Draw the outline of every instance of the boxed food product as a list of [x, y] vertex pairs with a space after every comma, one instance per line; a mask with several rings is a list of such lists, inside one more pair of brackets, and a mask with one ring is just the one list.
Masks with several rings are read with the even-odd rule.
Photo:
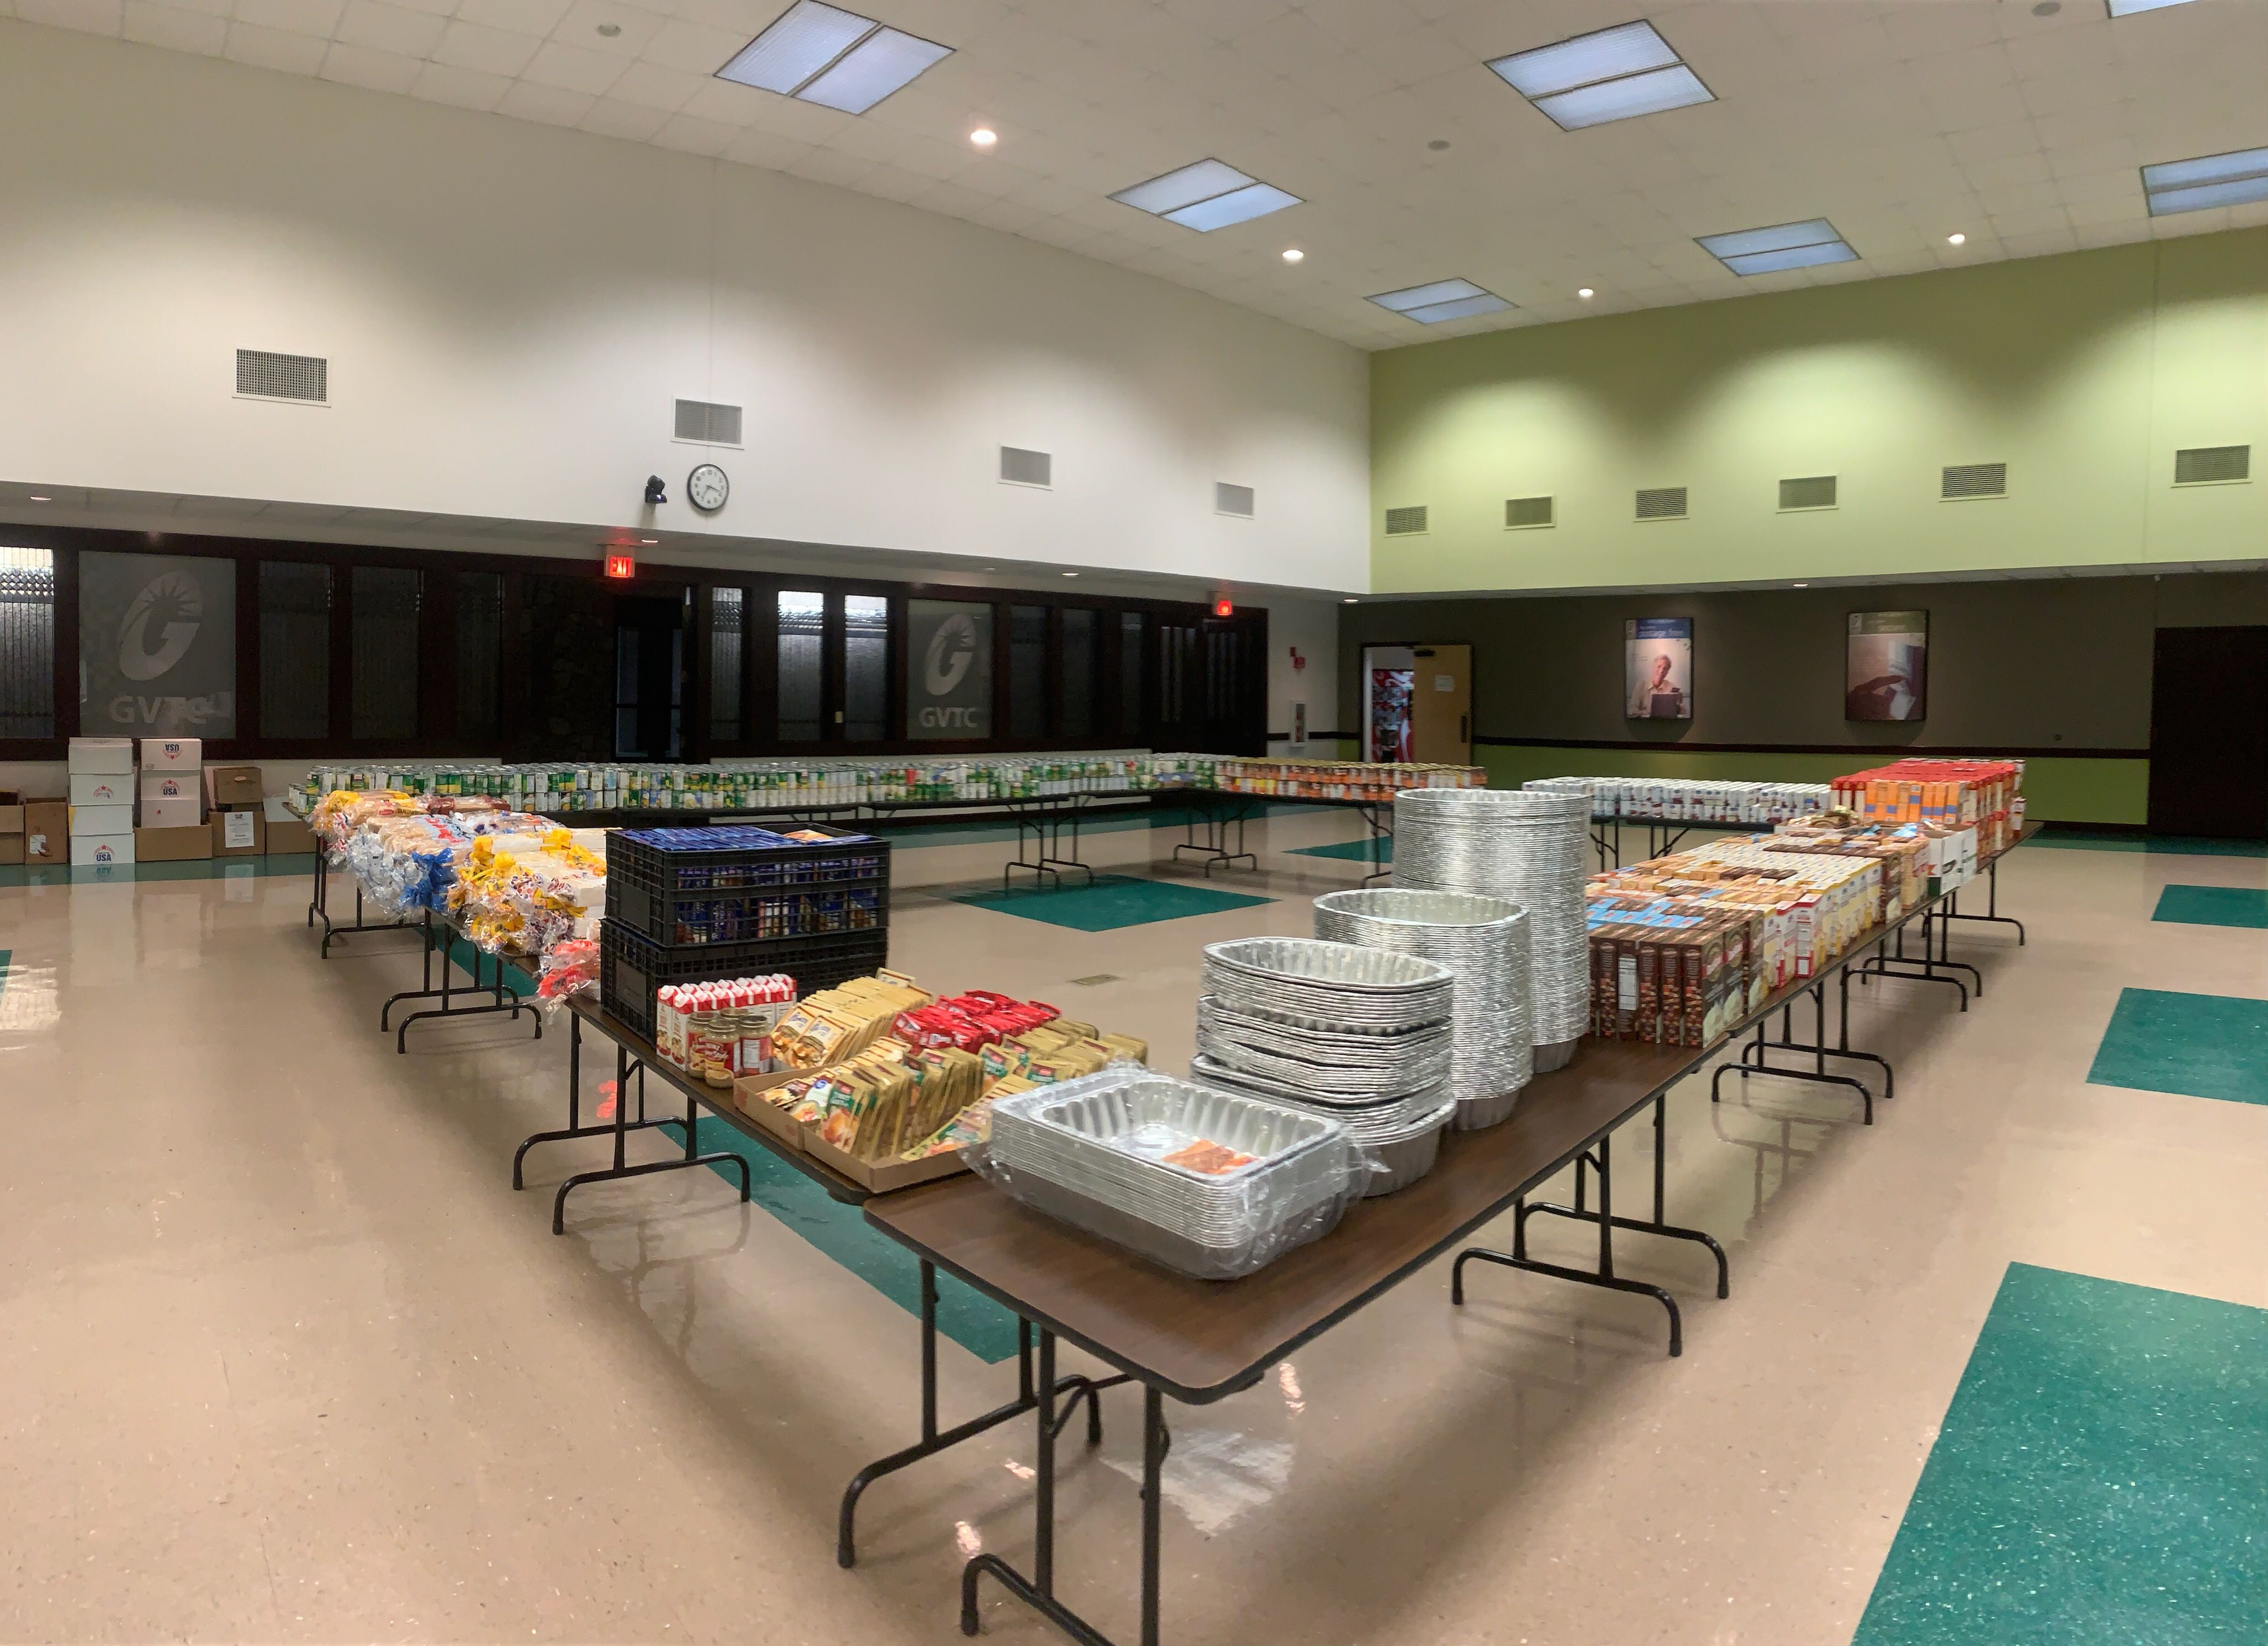
[[262, 779], [258, 765], [208, 765], [202, 771], [208, 802], [216, 809], [240, 806], [259, 806], [264, 798]]
[[135, 855], [136, 862], [147, 862], [210, 860], [213, 854], [211, 830], [200, 823], [184, 826], [139, 827], [134, 830]]
[[70, 801], [74, 807], [119, 805], [132, 806], [136, 796], [136, 779], [131, 770], [123, 773], [71, 773], [69, 779]]
[[203, 823], [202, 795], [196, 775], [190, 771], [144, 769], [139, 780], [141, 827], [151, 830], [195, 828]]
[[249, 807], [215, 809], [209, 819], [213, 858], [264, 855], [266, 848], [265, 822], [262, 812], [256, 803]]
[[169, 771], [188, 773], [193, 779], [203, 764], [202, 739], [167, 739], [143, 738], [140, 744], [140, 764], [143, 771]]
[[129, 738], [74, 738], [70, 741], [67, 754], [68, 771], [71, 776], [90, 775], [129, 776], [135, 771], [134, 742]]
[[72, 837], [110, 837], [122, 834], [130, 836], [134, 824], [134, 808], [129, 798], [119, 803], [89, 804], [72, 803], [70, 808], [70, 832]]
[[70, 840], [70, 860], [74, 867], [131, 866], [136, 860], [134, 835], [130, 829], [122, 833], [104, 835], [73, 834]]
[[61, 800], [27, 801], [24, 807], [26, 864], [56, 864], [69, 861], [70, 853], [69, 803]]

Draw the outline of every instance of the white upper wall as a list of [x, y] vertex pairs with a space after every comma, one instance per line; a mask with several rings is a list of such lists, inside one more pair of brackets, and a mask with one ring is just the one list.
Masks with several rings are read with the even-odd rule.
[[[1367, 359], [1359, 351], [1160, 281], [982, 228], [756, 168], [0, 19], [0, 308], [9, 333], [0, 379], [0, 480], [757, 536], [1351, 591], [1368, 587]], [[234, 399], [237, 347], [325, 356], [331, 365], [328, 410]], [[745, 406], [746, 450], [717, 454], [670, 439], [676, 396]], [[995, 448], [1007, 443], [1054, 454], [1052, 492], [1000, 485]], [[711, 454], [731, 474], [732, 501], [711, 520], [684, 501], [684, 474]], [[1256, 520], [1215, 515], [1216, 480], [1255, 486]], [[638, 502], [649, 472], [666, 477], [671, 503], [652, 515]]]

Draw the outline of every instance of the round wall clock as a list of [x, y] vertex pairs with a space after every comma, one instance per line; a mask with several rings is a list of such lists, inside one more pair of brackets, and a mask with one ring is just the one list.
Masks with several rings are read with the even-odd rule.
[[729, 482], [725, 471], [715, 463], [703, 463], [693, 469], [688, 477], [687, 494], [694, 506], [704, 513], [714, 513], [724, 506], [729, 496]]

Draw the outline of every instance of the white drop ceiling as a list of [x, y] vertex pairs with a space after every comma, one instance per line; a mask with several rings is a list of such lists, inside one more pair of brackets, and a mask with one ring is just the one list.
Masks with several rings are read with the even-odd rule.
[[[718, 79], [713, 73], [786, 7], [778, 0], [0, 0], [16, 17], [764, 166], [956, 217], [1160, 277], [1366, 348], [1799, 285], [1848, 281], [2268, 222], [2268, 203], [2149, 218], [2140, 166], [2268, 144], [2268, 4], [2205, 0], [2113, 18], [2102, 0], [867, 0], [857, 9], [954, 52], [867, 114], [854, 117]], [[1712, 103], [1565, 132], [1484, 66], [1491, 60], [1643, 16], [1716, 94]], [[1290, 191], [1301, 205], [1203, 234], [1111, 201], [1110, 193], [1210, 156]], [[1696, 235], [1827, 218], [1859, 254], [1852, 262], [1742, 279], [1694, 243]], [[1515, 309], [1425, 328], [1364, 299], [1453, 277], [1504, 295]], [[967, 141], [980, 124], [999, 133], [989, 151]]]

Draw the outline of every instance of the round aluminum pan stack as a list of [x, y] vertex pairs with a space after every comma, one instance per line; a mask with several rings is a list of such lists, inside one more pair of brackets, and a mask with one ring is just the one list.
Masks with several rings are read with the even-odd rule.
[[1448, 1095], [1456, 1101], [1455, 1130], [1476, 1130], [1508, 1118], [1533, 1070], [1529, 995], [1530, 944], [1528, 912], [1509, 900], [1475, 894], [1388, 888], [1332, 892], [1314, 900], [1316, 935], [1322, 939], [1422, 956], [1442, 963], [1454, 973]]
[[1203, 1081], [1333, 1118], [1355, 1140], [1371, 1168], [1364, 1193], [1390, 1193], [1430, 1170], [1440, 1133], [1454, 1111], [1445, 1088], [1451, 1071], [1454, 975], [1447, 965], [1424, 956], [1317, 940], [1268, 938], [1211, 944], [1204, 952], [1192, 1075]]
[[1530, 1031], [1538, 1073], [1564, 1066], [1589, 1023], [1589, 948], [1584, 902], [1589, 825], [1589, 802], [1583, 797], [1533, 791], [1465, 790], [1403, 790], [1396, 795], [1395, 883], [1399, 888], [1470, 893], [1505, 898], [1528, 910], [1530, 942]]

